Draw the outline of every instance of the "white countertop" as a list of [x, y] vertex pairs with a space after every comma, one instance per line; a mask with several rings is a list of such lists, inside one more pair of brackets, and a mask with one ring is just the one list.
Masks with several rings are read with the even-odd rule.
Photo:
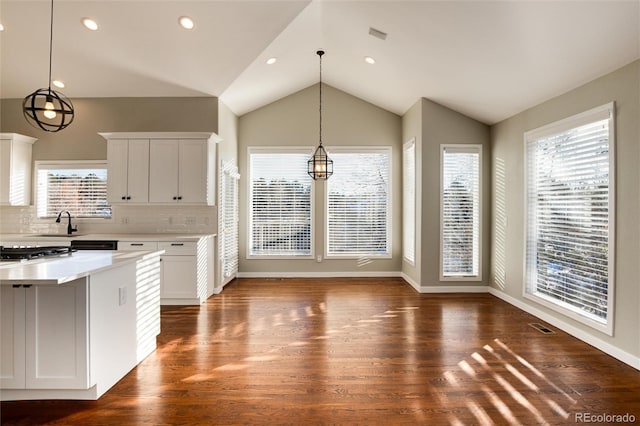
[[61, 284], [91, 275], [91, 274], [147, 258], [161, 255], [164, 251], [159, 250], [155, 251], [131, 251], [127, 252], [109, 251], [78, 251], [66, 256], [46, 258], [22, 262], [0, 262], [0, 285], [23, 284], [51, 284], [55, 285]]

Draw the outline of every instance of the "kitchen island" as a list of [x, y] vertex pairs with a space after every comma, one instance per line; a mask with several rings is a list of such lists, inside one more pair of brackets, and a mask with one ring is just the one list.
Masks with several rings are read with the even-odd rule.
[[32, 260], [24, 262], [0, 262], [0, 313], [1, 317], [0, 344], [0, 400], [37, 399], [97, 399], [156, 348], [156, 337], [160, 331], [160, 258], [163, 250], [122, 252], [108, 251], [79, 251], [67, 256]]

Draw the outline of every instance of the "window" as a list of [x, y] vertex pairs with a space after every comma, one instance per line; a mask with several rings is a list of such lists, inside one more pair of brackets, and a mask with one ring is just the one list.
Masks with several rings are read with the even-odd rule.
[[312, 152], [309, 148], [249, 148], [249, 233], [248, 256], [312, 256], [312, 190], [311, 179], [307, 173], [307, 161]]
[[411, 265], [415, 264], [415, 241], [416, 223], [415, 216], [416, 212], [415, 191], [416, 183], [415, 172], [415, 139], [404, 144], [403, 149], [403, 247], [403, 256]]
[[239, 230], [238, 183], [240, 177], [237, 167], [231, 162], [223, 161], [221, 161], [219, 185], [220, 194], [219, 201], [219, 230], [218, 235], [220, 259], [221, 259], [221, 272], [223, 284], [225, 284], [237, 275], [238, 270], [239, 258], [238, 248], [239, 244], [238, 237]]
[[481, 145], [441, 145], [441, 245], [440, 280], [481, 280], [481, 175], [482, 153]]
[[80, 162], [74, 161], [64, 162], [36, 162], [36, 203], [37, 217], [42, 218], [56, 217], [60, 211], [67, 210], [76, 218], [110, 218], [112, 213], [106, 197], [107, 191], [107, 162], [85, 161]]
[[613, 103], [611, 103], [525, 134], [526, 154], [526, 232], [525, 295], [609, 334], [612, 334], [613, 248], [613, 180], [609, 177], [614, 176], [613, 161]]
[[355, 257], [378, 256], [390, 257], [391, 252], [391, 240], [390, 231], [391, 217], [390, 176], [391, 148], [333, 148], [329, 154], [334, 162], [334, 174], [327, 182], [327, 257]]

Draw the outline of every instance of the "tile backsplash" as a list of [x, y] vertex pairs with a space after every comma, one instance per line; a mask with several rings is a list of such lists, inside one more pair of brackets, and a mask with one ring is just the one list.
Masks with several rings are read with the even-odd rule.
[[[113, 216], [109, 219], [78, 219], [72, 218], [72, 224], [78, 226], [79, 233], [167, 233], [171, 234], [186, 233], [206, 234], [217, 233], [217, 206], [112, 206]], [[61, 223], [56, 223], [54, 218], [41, 219], [36, 217], [36, 210], [34, 206], [16, 207], [0, 206], [0, 233], [66, 233], [66, 220]]]

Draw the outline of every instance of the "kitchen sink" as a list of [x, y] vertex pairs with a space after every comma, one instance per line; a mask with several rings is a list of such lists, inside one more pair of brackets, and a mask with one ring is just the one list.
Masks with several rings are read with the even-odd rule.
[[49, 237], [56, 238], [72, 238], [84, 235], [82, 234], [75, 234], [71, 235], [65, 234], [32, 234], [28, 237], [33, 237], [40, 238], [44, 237], [49, 238]]

